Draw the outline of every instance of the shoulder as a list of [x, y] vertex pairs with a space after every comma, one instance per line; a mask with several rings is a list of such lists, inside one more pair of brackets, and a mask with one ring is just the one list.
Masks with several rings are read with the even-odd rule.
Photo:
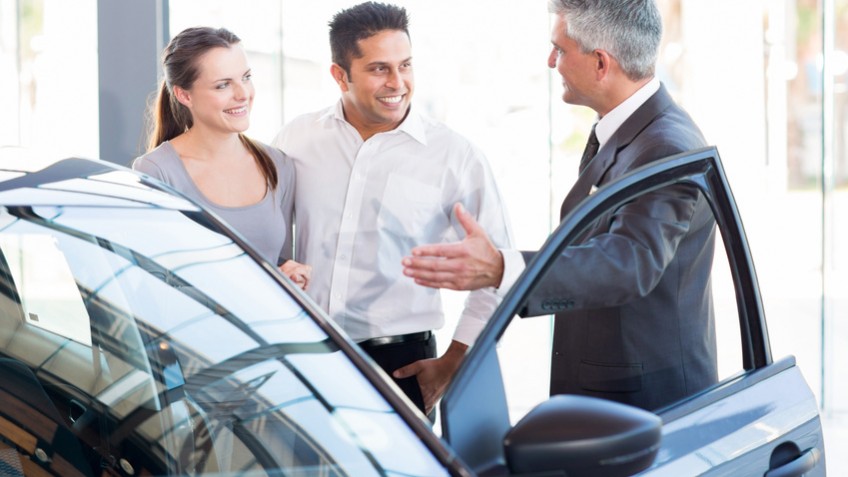
[[280, 176], [280, 183], [285, 182], [294, 177], [294, 164], [290, 157], [278, 148], [258, 141], [255, 142], [264, 149], [272, 161]]
[[652, 160], [704, 147], [707, 143], [700, 129], [688, 113], [673, 102], [653, 119], [633, 140], [631, 144], [633, 150], [641, 156], [648, 156]]
[[650, 133], [648, 137], [652, 136], [672, 145], [678, 150], [674, 152], [681, 152], [706, 146], [706, 141], [700, 129], [686, 111], [676, 105], [674, 105], [659, 116], [649, 129]]
[[282, 134], [292, 130], [296, 130], [301, 131], [305, 129], [311, 129], [320, 124], [328, 122], [335, 118], [335, 114], [334, 113], [335, 107], [329, 107], [319, 110], [301, 114], [295, 117], [281, 128], [280, 133]]
[[444, 147], [452, 151], [457, 151], [462, 153], [467, 156], [482, 157], [482, 152], [469, 137], [441, 121], [419, 113], [418, 120], [420, 124], [427, 141], [428, 145], [436, 147]]
[[272, 145], [284, 150], [293, 144], [308, 141], [319, 131], [323, 129], [327, 129], [334, 119], [334, 107], [328, 107], [320, 110], [302, 114], [297, 116], [282, 126], [277, 134], [272, 141]]
[[132, 164], [133, 169], [158, 178], [163, 178], [171, 172], [175, 170], [178, 165], [179, 157], [169, 142], [166, 141], [151, 151], [135, 159]]

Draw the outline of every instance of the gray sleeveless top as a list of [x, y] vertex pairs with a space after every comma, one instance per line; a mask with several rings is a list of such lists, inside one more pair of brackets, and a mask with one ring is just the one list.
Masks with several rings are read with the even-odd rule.
[[261, 201], [252, 205], [241, 207], [226, 207], [215, 204], [206, 198], [192, 180], [171, 143], [166, 141], [152, 151], [134, 160], [132, 168], [164, 182], [209, 210], [213, 212], [237, 232], [266, 260], [273, 264], [278, 265], [292, 257], [292, 243], [291, 230], [295, 180], [295, 173], [292, 161], [279, 150], [263, 144], [276, 167], [278, 176], [278, 185], [273, 191], [269, 190]]

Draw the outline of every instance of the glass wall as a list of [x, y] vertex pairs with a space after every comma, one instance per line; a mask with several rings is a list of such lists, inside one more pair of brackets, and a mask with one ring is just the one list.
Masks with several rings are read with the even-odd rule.
[[0, 106], [3, 112], [0, 127], [0, 147], [21, 147], [45, 150], [64, 156], [98, 157], [98, 85], [96, 0], [90, 0], [0, 0], [0, 78]]
[[825, 284], [824, 291], [825, 317], [825, 363], [824, 374], [826, 385], [825, 408], [837, 412], [846, 413], [848, 409], [848, 381], [844, 378], [848, 373], [848, 296], [848, 248], [844, 244], [848, 243], [848, 0], [838, 0], [833, 3], [833, 15], [827, 23], [827, 37], [832, 36], [833, 40], [827, 42], [824, 58], [829, 78], [825, 83], [827, 93], [825, 118], [829, 119], [830, 125], [825, 129], [833, 136], [826, 136], [823, 174], [825, 197], [824, 219], [826, 224], [823, 259]]

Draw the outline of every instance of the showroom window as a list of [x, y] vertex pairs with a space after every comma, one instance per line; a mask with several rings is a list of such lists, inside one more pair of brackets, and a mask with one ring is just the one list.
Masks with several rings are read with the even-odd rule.
[[59, 0], [0, 0], [0, 68], [4, 73], [0, 78], [0, 106], [4, 112], [0, 132], [0, 147], [20, 147], [47, 151], [65, 156], [98, 157], [98, 132], [97, 19], [96, 0], [81, 0], [70, 2]]
[[[832, 184], [844, 188], [846, 177], [844, 134], [835, 134], [833, 151], [823, 150], [823, 70], [822, 22], [824, 7], [814, 0], [752, 2], [677, 0], [659, 0], [665, 28], [657, 73], [676, 100], [695, 118], [710, 144], [717, 144], [744, 220], [760, 276], [775, 358], [794, 353], [813, 389], [823, 398], [827, 391], [833, 405], [846, 394], [832, 378], [824, 387], [821, 370], [839, 366], [839, 351], [829, 348], [836, 336], [845, 336], [836, 319], [845, 306], [822, 290], [840, 287], [839, 253], [825, 248], [845, 228], [838, 223], [839, 194], [824, 195], [822, 158], [826, 151], [832, 156]], [[486, 153], [508, 208], [518, 249], [536, 249], [558, 221], [559, 204], [575, 178], [586, 135], [596, 118], [589, 109], [562, 104], [560, 78], [546, 67], [550, 36], [546, 2], [492, 1], [483, 6], [476, 2], [398, 0], [410, 13], [416, 82], [415, 105], [467, 136]], [[335, 12], [359, 2], [351, 1], [266, 0], [247, 6], [226, 1], [170, 0], [171, 34], [193, 24], [225, 25], [242, 37], [256, 74], [257, 96], [249, 135], [270, 142], [279, 127], [299, 114], [328, 106], [338, 99], [338, 88], [331, 78], [326, 24]], [[834, 12], [834, 49], [827, 54], [832, 76], [835, 133], [845, 129], [841, 103], [845, 103], [845, 46], [848, 29], [838, 27], [848, 19], [848, 0], [837, 0], [826, 12]], [[448, 322], [439, 334], [442, 350], [448, 343], [465, 295], [449, 292], [446, 297]], [[539, 369], [518, 400], [536, 401], [548, 391], [548, 369]], [[520, 341], [549, 344], [551, 320], [532, 320]], [[514, 351], [546, 355], [547, 345]], [[829, 319], [823, 319], [823, 304], [829, 307]]]
[[[848, 350], [839, 344], [848, 339], [848, 270], [848, 213], [848, 142], [848, 0], [739, 1], [658, 0], [664, 16], [665, 32], [657, 74], [702, 129], [709, 143], [718, 147], [743, 218], [760, 279], [775, 358], [793, 353], [826, 411], [848, 412], [848, 381], [836, 378], [846, 373]], [[587, 133], [595, 118], [591, 110], [562, 104], [560, 78], [546, 67], [550, 35], [546, 1], [397, 0], [410, 11], [416, 82], [415, 105], [467, 136], [487, 154], [510, 214], [518, 249], [537, 249], [558, 221], [559, 205], [574, 178]], [[3, 109], [0, 147], [50, 148], [62, 155], [98, 156], [98, 40], [97, 0], [0, 0], [0, 69], [16, 73], [0, 75], [0, 105]], [[257, 93], [249, 136], [269, 143], [280, 126], [301, 113], [325, 107], [338, 99], [338, 88], [330, 78], [327, 24], [335, 11], [359, 2], [352, 0], [253, 0], [162, 0], [169, 8], [165, 27], [172, 34], [192, 25], [227, 26], [242, 38], [254, 71]], [[541, 344], [531, 350], [543, 358], [550, 340], [551, 321], [542, 319], [527, 327], [525, 341]], [[539, 369], [525, 392], [534, 400], [547, 393], [548, 370]], [[462, 305], [463, 294], [448, 292], [448, 319], [455, 319]], [[439, 335], [441, 349], [448, 345], [454, 324], [449, 321]], [[144, 90], [137, 101], [146, 101], [151, 90]]]

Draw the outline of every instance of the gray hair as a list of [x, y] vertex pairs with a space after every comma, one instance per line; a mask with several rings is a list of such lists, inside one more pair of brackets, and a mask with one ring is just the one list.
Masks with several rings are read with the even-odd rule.
[[576, 42], [585, 54], [597, 49], [605, 50], [617, 61], [628, 78], [635, 81], [653, 76], [662, 34], [662, 19], [654, 0], [549, 0], [549, 12], [563, 16], [566, 22], [566, 36]]

